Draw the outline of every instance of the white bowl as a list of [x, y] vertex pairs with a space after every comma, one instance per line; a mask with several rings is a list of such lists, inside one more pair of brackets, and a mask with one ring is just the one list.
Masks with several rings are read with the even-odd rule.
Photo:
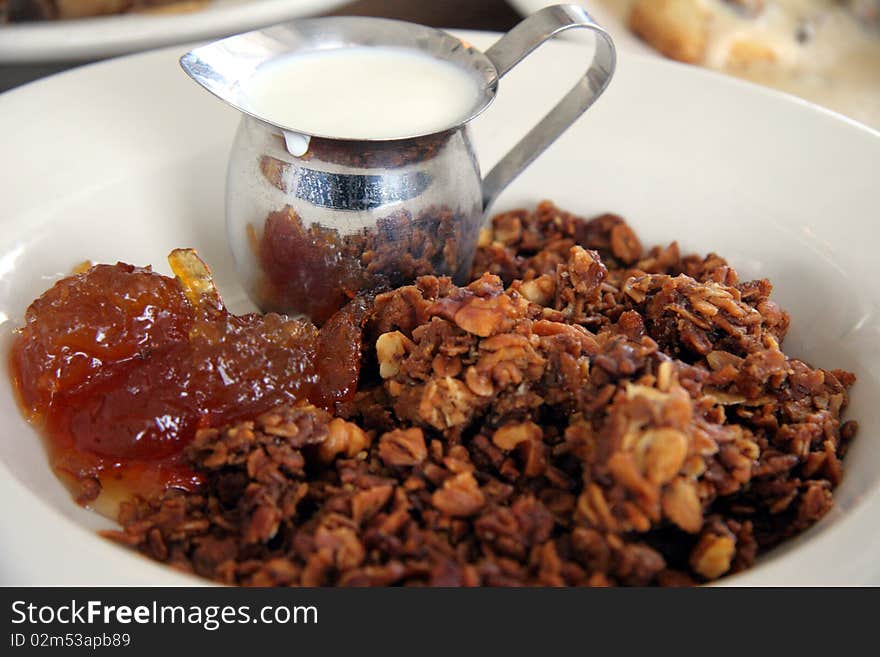
[[[769, 277], [775, 284], [775, 298], [792, 313], [793, 325], [785, 350], [820, 367], [850, 369], [859, 375], [848, 414], [862, 425], [846, 461], [846, 474], [833, 511], [814, 528], [765, 557], [754, 569], [724, 581], [731, 584], [880, 584], [880, 444], [880, 348], [880, 264], [874, 238], [878, 216], [877, 172], [880, 167], [880, 134], [791, 97], [702, 70], [623, 53], [615, 81], [593, 109], [523, 175], [498, 202], [497, 210], [548, 199], [585, 216], [609, 210], [626, 215], [648, 244], [678, 239], [685, 249], [724, 254], [745, 277]], [[166, 273], [165, 256], [174, 246], [195, 246], [215, 270], [219, 285], [234, 311], [247, 309], [224, 239], [223, 196], [225, 162], [238, 115], [191, 84], [176, 65], [181, 47], [98, 64], [0, 95], [0, 125], [4, 125], [5, 156], [0, 168], [0, 347], [5, 351], [28, 303], [71, 267], [84, 259], [152, 264]], [[5, 516], [0, 532], [0, 584], [184, 584], [196, 581], [94, 536], [93, 529], [109, 523], [74, 504], [50, 472], [37, 436], [21, 417], [5, 376], [0, 379], [0, 410], [5, 430], [0, 437], [0, 490]], [[497, 103], [476, 122], [474, 138], [485, 171], [567, 87], [588, 60], [583, 45], [549, 44], [502, 82]], [[471, 32], [463, 36], [483, 48], [498, 37]]]

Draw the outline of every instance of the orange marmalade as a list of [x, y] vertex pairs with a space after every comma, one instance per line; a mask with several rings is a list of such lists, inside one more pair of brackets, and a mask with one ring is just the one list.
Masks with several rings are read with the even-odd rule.
[[30, 305], [11, 352], [11, 374], [27, 416], [46, 436], [52, 466], [82, 504], [96, 502], [99, 509], [111, 512], [116, 499], [132, 494], [148, 495], [171, 486], [190, 490], [201, 485], [200, 475], [187, 466], [182, 450], [199, 429], [249, 419], [280, 403], [306, 398], [325, 407], [346, 399], [356, 390], [360, 359], [360, 306], [343, 310], [329, 322], [324, 340], [315, 325], [275, 314], [234, 316], [225, 309], [204, 264], [191, 251], [177, 250], [169, 257], [176, 279], [126, 264], [100, 265], [60, 281]]

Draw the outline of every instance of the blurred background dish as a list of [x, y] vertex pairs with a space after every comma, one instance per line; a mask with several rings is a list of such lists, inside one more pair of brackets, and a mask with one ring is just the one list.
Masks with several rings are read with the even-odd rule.
[[[592, 0], [581, 3], [614, 35], [619, 50], [652, 51], [683, 62], [703, 66], [788, 92], [841, 113], [875, 128], [880, 128], [880, 0]], [[547, 4], [546, 0], [510, 0], [523, 15], [530, 13]]]
[[[217, 37], [264, 26], [297, 17], [325, 12], [343, 4], [345, 0], [207, 0], [200, 9], [188, 2], [188, 11], [171, 12], [173, 5], [166, 5], [163, 12], [154, 12], [84, 17], [73, 20], [47, 20], [20, 22], [0, 26], [0, 64], [25, 64], [85, 61], [179, 43]], [[105, 9], [112, 9], [113, 5], [105, 0]], [[58, 4], [48, 3], [52, 7], [58, 12]], [[7, 8], [11, 7], [14, 0], [7, 0]]]
[[145, 13], [150, 14], [177, 13], [200, 10], [209, 4], [210, 0], [0, 0], [0, 22], [15, 23], [52, 20], [65, 20], [98, 16], [131, 13]]

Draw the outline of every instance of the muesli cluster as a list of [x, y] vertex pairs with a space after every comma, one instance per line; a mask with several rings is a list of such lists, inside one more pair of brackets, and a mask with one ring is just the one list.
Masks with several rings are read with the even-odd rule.
[[461, 288], [448, 279], [429, 276], [374, 297], [363, 325], [360, 369], [357, 394], [329, 410], [304, 402], [278, 406], [250, 421], [199, 431], [184, 453], [206, 482], [200, 490], [124, 502], [114, 538], [176, 568], [233, 585], [537, 585], [697, 585], [749, 567], [759, 553], [811, 525], [828, 511], [842, 472], [841, 459], [858, 425], [840, 418], [855, 377], [846, 371], [816, 369], [780, 350], [790, 319], [771, 299], [769, 281], [743, 281], [721, 256], [682, 256], [676, 243], [645, 251], [632, 229], [617, 215], [582, 220], [546, 202], [534, 209], [499, 214], [482, 235], [471, 283]]

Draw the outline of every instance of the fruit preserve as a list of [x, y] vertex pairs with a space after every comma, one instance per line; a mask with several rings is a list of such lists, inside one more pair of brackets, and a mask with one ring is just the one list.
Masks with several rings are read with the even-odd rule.
[[[200, 477], [186, 466], [182, 451], [198, 429], [252, 418], [279, 403], [307, 398], [326, 406], [346, 399], [356, 390], [359, 366], [361, 306], [343, 310], [327, 324], [334, 337], [346, 336], [344, 355], [329, 348], [313, 324], [275, 314], [234, 316], [225, 309], [205, 266], [192, 251], [178, 250], [169, 257], [176, 279], [126, 264], [100, 265], [60, 281], [30, 306], [11, 353], [11, 373], [27, 415], [46, 435], [52, 465], [82, 504], [130, 493], [149, 494], [168, 487], [193, 488], [200, 485]], [[112, 499], [99, 501], [98, 508], [112, 509]]]

